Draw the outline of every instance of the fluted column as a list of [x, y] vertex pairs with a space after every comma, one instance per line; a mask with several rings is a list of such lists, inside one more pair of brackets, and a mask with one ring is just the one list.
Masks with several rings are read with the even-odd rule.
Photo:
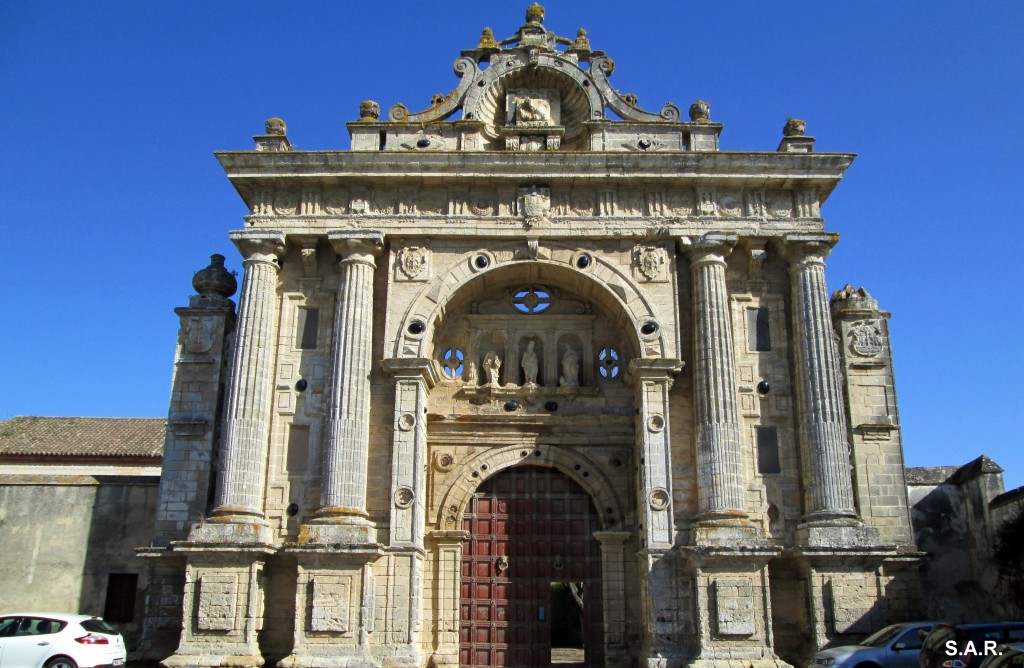
[[224, 433], [221, 448], [221, 467], [212, 519], [222, 521], [260, 522], [264, 517], [263, 510], [270, 420], [271, 416], [275, 343], [278, 319], [276, 290], [281, 256], [284, 251], [284, 235], [279, 232], [242, 232], [233, 232], [230, 237], [245, 258], [243, 262], [244, 270], [225, 411]]
[[694, 306], [694, 384], [696, 412], [699, 519], [706, 521], [747, 519], [736, 382], [735, 362], [730, 307], [725, 275], [726, 259], [736, 241], [734, 235], [706, 235], [693, 244], [682, 248], [690, 253]]
[[803, 519], [807, 522], [857, 517], [853, 492], [848, 434], [846, 425], [838, 349], [833, 330], [824, 271], [824, 260], [837, 239], [837, 235], [787, 235], [785, 251], [789, 260], [792, 292], [792, 311], [802, 458], [806, 478], [804, 482], [806, 514]]
[[328, 237], [339, 257], [341, 273], [335, 317], [332, 352], [331, 391], [328, 415], [328, 441], [324, 455], [321, 506], [315, 522], [367, 525], [366, 496], [369, 437], [370, 384], [372, 352], [374, 258], [382, 249], [382, 236], [378, 233], [333, 233]]

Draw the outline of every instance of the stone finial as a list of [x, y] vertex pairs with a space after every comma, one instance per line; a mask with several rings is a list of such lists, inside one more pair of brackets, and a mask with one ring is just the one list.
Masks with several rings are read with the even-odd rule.
[[690, 106], [689, 114], [692, 123], [710, 123], [710, 105], [702, 100], [698, 100]]
[[545, 11], [544, 7], [535, 2], [527, 8], [526, 15], [526, 22], [533, 24], [542, 24], [545, 17]]
[[573, 44], [573, 49], [579, 51], [590, 51], [591, 47], [590, 42], [587, 36], [587, 31], [583, 28], [579, 28], [576, 38]]
[[265, 133], [269, 136], [284, 136], [287, 132], [287, 128], [285, 122], [280, 118], [274, 117], [265, 121]]
[[491, 49], [498, 48], [498, 45], [494, 37], [493, 30], [489, 27], [485, 27], [481, 35], [477, 48], [480, 49]]
[[380, 108], [379, 104], [371, 100], [365, 100], [359, 104], [360, 121], [367, 122], [378, 122], [380, 115]]
[[834, 308], [841, 307], [862, 310], [867, 310], [878, 311], [878, 306], [877, 300], [872, 297], [865, 288], [855, 288], [851, 284], [847, 284], [841, 289], [834, 291], [830, 301]]
[[193, 277], [192, 284], [199, 296], [205, 298], [214, 297], [226, 299], [232, 296], [237, 290], [237, 281], [234, 274], [225, 269], [225, 256], [218, 254], [212, 254], [210, 260], [210, 264], [203, 269], [196, 272]]
[[806, 122], [802, 120], [794, 118], [788, 118], [786, 124], [783, 129], [783, 137], [801, 137], [805, 135], [806, 129]]

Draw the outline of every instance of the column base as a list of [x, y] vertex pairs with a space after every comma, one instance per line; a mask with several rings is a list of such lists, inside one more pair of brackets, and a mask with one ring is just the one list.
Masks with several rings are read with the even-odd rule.
[[795, 535], [795, 544], [800, 547], [821, 548], [876, 548], [880, 546], [880, 536], [877, 529], [865, 526], [858, 518], [836, 518], [830, 519], [806, 522], [798, 526]]
[[273, 544], [273, 537], [270, 527], [265, 524], [262, 519], [244, 516], [228, 516], [221, 518], [209, 518], [192, 526], [186, 542], [198, 545], [207, 545], [211, 546], [224, 545], [247, 545], [268, 546]]
[[695, 546], [732, 546], [759, 547], [766, 543], [759, 527], [748, 520], [735, 518], [737, 519], [707, 519], [696, 522], [691, 529], [691, 544]]
[[353, 517], [329, 522], [314, 520], [301, 526], [297, 542], [301, 546], [312, 546], [319, 545], [344, 547], [377, 545], [377, 528], [362, 518]]

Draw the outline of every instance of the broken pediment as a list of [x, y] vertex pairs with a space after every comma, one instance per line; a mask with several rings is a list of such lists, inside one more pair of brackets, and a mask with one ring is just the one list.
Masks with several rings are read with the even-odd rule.
[[[710, 121], [705, 110], [683, 123], [679, 107], [669, 102], [656, 112], [641, 109], [635, 95], [619, 93], [608, 81], [616, 66], [604, 52], [592, 50], [587, 32], [581, 28], [575, 38], [560, 37], [544, 27], [544, 9], [536, 3], [527, 9], [527, 22], [511, 37], [497, 42], [489, 28], [485, 29], [476, 48], [463, 51], [453, 66], [460, 84], [447, 94], [434, 95], [430, 108], [413, 112], [400, 102], [391, 107], [385, 122], [376, 114], [361, 114], [360, 120], [349, 123], [353, 150], [536, 151], [567, 150], [648, 151], [717, 150], [721, 125]], [[642, 124], [644, 139], [638, 141], [638, 124]], [[362, 106], [377, 108], [375, 103], [367, 100]]]

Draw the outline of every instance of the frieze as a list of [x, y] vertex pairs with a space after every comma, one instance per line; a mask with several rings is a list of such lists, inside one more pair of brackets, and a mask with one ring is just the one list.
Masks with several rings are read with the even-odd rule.
[[741, 194], [739, 191], [728, 190], [721, 193], [718, 200], [718, 208], [719, 214], [723, 216], [736, 217], [743, 215], [743, 202]]
[[299, 198], [295, 193], [288, 191], [278, 191], [275, 196], [273, 202], [273, 209], [276, 214], [285, 216], [294, 215], [298, 212]]
[[791, 192], [787, 191], [769, 191], [765, 196], [768, 215], [774, 218], [787, 218], [792, 216], [793, 204], [793, 200]]
[[324, 192], [322, 202], [324, 211], [329, 214], [334, 215], [346, 214], [348, 212], [349, 200], [349, 194], [347, 190], [341, 189], [329, 189]]
[[766, 209], [764, 192], [760, 190], [750, 190], [745, 193], [746, 197], [746, 216], [754, 218], [762, 218], [766, 216]]
[[696, 204], [695, 196], [692, 189], [686, 188], [672, 191], [669, 195], [668, 200], [668, 206], [672, 215], [683, 216], [693, 215], [695, 210]]
[[321, 203], [322, 193], [320, 189], [306, 189], [302, 190], [300, 215], [307, 216], [317, 215], [321, 213]]
[[697, 214], [701, 216], [712, 216], [717, 214], [718, 210], [718, 203], [716, 199], [716, 195], [713, 190], [703, 188], [698, 190], [697, 197]]
[[519, 189], [520, 210], [523, 216], [523, 226], [528, 229], [551, 222], [550, 210], [551, 206], [550, 197], [550, 188], [542, 187], [527, 187]]

